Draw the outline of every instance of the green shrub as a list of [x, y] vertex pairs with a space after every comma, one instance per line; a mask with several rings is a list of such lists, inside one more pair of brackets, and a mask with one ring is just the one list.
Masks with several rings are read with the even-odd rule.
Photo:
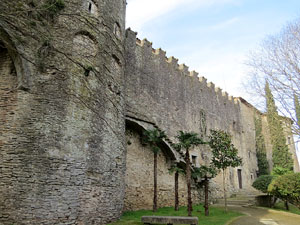
[[300, 209], [300, 173], [294, 173], [292, 174], [288, 174], [280, 176], [274, 179], [269, 186], [268, 191], [275, 196], [283, 200], [286, 200]]
[[279, 176], [287, 174], [290, 174], [294, 172], [289, 169], [277, 166], [278, 167], [274, 167], [271, 174], [275, 176], [277, 175]]
[[256, 189], [265, 193], [269, 192], [268, 191], [268, 187], [274, 177], [275, 176], [269, 175], [263, 175], [259, 177], [253, 182], [252, 186]]

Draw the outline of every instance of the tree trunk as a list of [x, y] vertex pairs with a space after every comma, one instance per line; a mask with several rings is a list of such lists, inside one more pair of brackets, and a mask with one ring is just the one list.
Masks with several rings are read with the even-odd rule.
[[205, 216], [209, 216], [209, 209], [208, 196], [209, 186], [209, 182], [207, 176], [205, 176], [204, 186], [205, 190], [205, 201], [204, 205], [205, 211]]
[[179, 203], [178, 188], [178, 180], [179, 174], [177, 170], [175, 173], [175, 211], [178, 211], [179, 209]]
[[153, 212], [156, 212], [157, 210], [157, 153], [154, 153], [154, 190], [153, 205]]
[[223, 186], [224, 196], [225, 208], [225, 212], [227, 212], [227, 204], [226, 189], [226, 184], [225, 180], [226, 182], [225, 177], [225, 169], [223, 169]]
[[285, 200], [285, 207], [288, 212], [289, 210], [289, 205], [287, 200]]
[[192, 216], [192, 205], [191, 188], [191, 175], [190, 160], [189, 151], [190, 150], [186, 149], [186, 155], [185, 159], [186, 163], [186, 178], [187, 184], [188, 198], [187, 196], [188, 204], [188, 216]]
[[276, 198], [273, 194], [271, 204], [271, 208], [274, 208], [275, 204], [277, 200], [277, 196]]

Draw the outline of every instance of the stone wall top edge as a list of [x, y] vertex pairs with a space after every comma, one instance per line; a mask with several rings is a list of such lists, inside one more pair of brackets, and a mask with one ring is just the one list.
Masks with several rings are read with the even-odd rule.
[[152, 42], [151, 42], [145, 38], [141, 40], [141, 39], [137, 38], [137, 32], [132, 31], [129, 27], [125, 32], [130, 33], [131, 39], [130, 41], [135, 41], [136, 47], [138, 47], [146, 49], [148, 49], [143, 52], [146, 54], [152, 54], [148, 57], [144, 57], [148, 59], [152, 58], [157, 60], [161, 63], [167, 63], [172, 69], [170, 70], [176, 71], [180, 71], [183, 76], [186, 76], [194, 79], [196, 77], [195, 82], [199, 82], [200, 86], [205, 87], [209, 89], [225, 101], [227, 101], [233, 104], [239, 104], [239, 102], [234, 100], [235, 99], [233, 96], [229, 96], [227, 92], [223, 92], [221, 88], [215, 86], [215, 84], [211, 82], [207, 82], [207, 78], [203, 77], [204, 76], [199, 76], [199, 73], [195, 71], [190, 71], [188, 66], [183, 63], [184, 64], [178, 64], [178, 59], [173, 56], [168, 57], [165, 51], [160, 48], [154, 49], [152, 46]]

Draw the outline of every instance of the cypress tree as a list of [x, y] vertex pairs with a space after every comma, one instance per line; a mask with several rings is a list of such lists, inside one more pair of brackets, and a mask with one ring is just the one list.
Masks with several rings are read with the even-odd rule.
[[256, 118], [256, 117], [254, 118], [255, 124], [255, 137], [256, 153], [258, 164], [258, 172], [259, 176], [269, 174], [269, 165], [267, 160], [265, 142], [264, 137], [262, 133], [262, 122], [261, 117]]
[[266, 100], [267, 110], [267, 117], [270, 134], [271, 137], [272, 149], [273, 167], [281, 167], [286, 168], [290, 170], [293, 170], [293, 161], [287, 145], [285, 136], [281, 122], [280, 117], [278, 114], [276, 105], [275, 104], [274, 98], [270, 89], [269, 84], [270, 83], [266, 82], [265, 89]]

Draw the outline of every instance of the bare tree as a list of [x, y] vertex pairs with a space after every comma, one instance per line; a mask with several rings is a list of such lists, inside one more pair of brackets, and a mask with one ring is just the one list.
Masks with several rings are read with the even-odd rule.
[[[300, 19], [298, 19], [289, 23], [282, 29], [280, 33], [268, 37], [263, 41], [258, 49], [250, 53], [248, 60], [246, 63], [249, 66], [250, 70], [249, 76], [244, 85], [248, 91], [252, 96], [261, 97], [265, 97], [264, 86], [267, 81], [274, 96], [275, 101], [278, 106], [278, 110], [281, 115], [291, 118], [293, 122], [292, 132], [299, 137], [300, 133], [300, 121], [297, 120], [296, 112], [298, 99], [300, 95]], [[261, 98], [259, 99], [263, 100], [266, 98]]]

